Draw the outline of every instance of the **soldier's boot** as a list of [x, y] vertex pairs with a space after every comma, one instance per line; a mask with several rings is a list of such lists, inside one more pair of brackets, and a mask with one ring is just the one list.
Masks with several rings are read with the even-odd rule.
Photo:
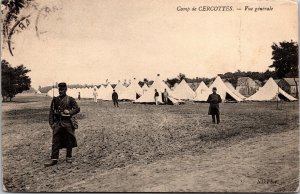
[[59, 162], [58, 161], [57, 159], [52, 159], [51, 162], [48, 162], [43, 165], [46, 167], [47, 167], [55, 165]]
[[215, 115], [212, 115], [212, 123], [216, 124], [214, 123], [216, 123], [215, 119]]
[[67, 148], [66, 151], [66, 162], [68, 163], [72, 163], [73, 159], [72, 161], [72, 148]]

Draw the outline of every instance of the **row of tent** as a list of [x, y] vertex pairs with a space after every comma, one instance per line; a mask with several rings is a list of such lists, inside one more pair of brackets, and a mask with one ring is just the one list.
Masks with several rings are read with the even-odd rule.
[[[163, 98], [162, 96], [165, 89], [168, 93], [168, 103], [173, 104], [179, 104], [185, 101], [205, 102], [210, 94], [212, 93], [212, 88], [215, 87], [217, 88], [217, 92], [221, 97], [223, 101], [232, 101], [236, 102], [249, 101], [272, 101], [279, 100], [296, 101], [297, 99], [292, 96], [288, 94], [280, 88], [272, 78], [267, 81], [264, 86], [259, 89], [256, 93], [251, 96], [247, 98], [241, 94], [228, 82], [224, 82], [218, 75], [212, 84], [208, 88], [203, 81], [201, 82], [198, 88], [194, 92], [190, 87], [185, 80], [183, 80], [171, 90], [164, 81], [158, 76], [149, 89], [145, 83], [142, 88], [135, 80], [127, 87], [120, 82], [115, 86], [115, 90], [118, 94], [120, 100], [129, 100], [135, 103], [155, 103], [154, 97], [155, 89], [158, 91], [159, 95], [158, 101], [163, 104]], [[105, 87], [103, 84], [100, 88], [88, 88], [69, 89], [67, 94], [77, 99], [79, 91], [81, 98], [93, 98], [94, 89], [96, 89], [98, 96], [97, 98], [103, 100], [111, 100], [113, 89], [109, 83]], [[52, 96], [54, 91], [54, 96], [59, 95], [56, 87], [48, 92], [48, 96]]]

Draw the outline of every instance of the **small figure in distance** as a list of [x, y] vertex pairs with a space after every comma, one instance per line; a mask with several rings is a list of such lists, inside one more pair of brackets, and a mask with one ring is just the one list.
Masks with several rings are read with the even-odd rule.
[[95, 87], [93, 93], [94, 102], [97, 103], [98, 92], [97, 91]]
[[81, 100], [81, 96], [79, 91], [78, 94], [78, 100]]
[[207, 102], [210, 103], [208, 114], [211, 115], [212, 115], [212, 122], [215, 123], [216, 123], [216, 119], [217, 120], [217, 124], [221, 123], [220, 122], [220, 116], [219, 103], [223, 102], [222, 101], [222, 100], [219, 94], [215, 93], [217, 92], [217, 88], [215, 87], [213, 87], [212, 91], [213, 93], [209, 95]]
[[168, 99], [169, 95], [167, 91], [167, 89], [165, 89], [163, 94], [164, 102], [166, 105], [168, 103]]
[[114, 90], [113, 89], [112, 98], [114, 106], [115, 107], [119, 107], [118, 102], [118, 93]]
[[155, 104], [158, 105], [158, 102], [159, 94], [157, 90], [158, 89], [153, 90], [155, 91], [154, 96]]

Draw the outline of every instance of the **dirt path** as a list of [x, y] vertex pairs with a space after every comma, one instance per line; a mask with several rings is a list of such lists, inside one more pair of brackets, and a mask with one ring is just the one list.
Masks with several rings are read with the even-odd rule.
[[[242, 142], [226, 147], [208, 150], [203, 154], [197, 156], [193, 155], [178, 156], [171, 159], [163, 159], [147, 165], [138, 165], [115, 169], [104, 173], [95, 173], [89, 178], [63, 188], [58, 191], [129, 191], [166, 192], [179, 191], [224, 192], [228, 191], [235, 192], [260, 192], [262, 191], [267, 192], [280, 191], [284, 189], [292, 189], [289, 191], [295, 191], [298, 185], [299, 153], [298, 147], [299, 137], [299, 130], [292, 130], [287, 132], [261, 136], [248, 139]], [[262, 179], [271, 179], [269, 184], [262, 184], [258, 183]]]

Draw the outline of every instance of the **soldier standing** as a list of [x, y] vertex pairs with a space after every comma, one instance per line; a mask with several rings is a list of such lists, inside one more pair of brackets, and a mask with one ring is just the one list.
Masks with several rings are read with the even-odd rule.
[[58, 83], [59, 93], [59, 97], [53, 97], [51, 104], [49, 116], [49, 123], [53, 131], [52, 144], [51, 162], [45, 163], [45, 167], [56, 165], [58, 162], [59, 154], [59, 150], [63, 148], [67, 148], [66, 156], [66, 160], [68, 163], [72, 163], [72, 148], [77, 147], [77, 143], [75, 135], [75, 131], [78, 127], [77, 122], [73, 116], [80, 112], [80, 109], [75, 100], [75, 99], [66, 95], [67, 87], [66, 83]]
[[209, 95], [207, 102], [210, 103], [208, 114], [211, 115], [212, 115], [212, 122], [215, 123], [216, 123], [216, 118], [217, 120], [217, 124], [221, 123], [220, 122], [220, 118], [219, 103], [223, 102], [222, 101], [222, 100], [219, 94], [215, 93], [217, 92], [217, 88], [215, 87], [213, 87], [212, 91], [213, 93]]
[[119, 107], [118, 102], [118, 95], [116, 91], [114, 90], [113, 89], [112, 98], [113, 102], [115, 107]]
[[154, 91], [154, 96], [155, 104], [158, 105], [158, 102], [159, 94], [156, 88]]
[[94, 102], [97, 103], [97, 99], [98, 95], [96, 88], [94, 88], [93, 96], [94, 98]]
[[81, 100], [81, 96], [79, 91], [78, 94], [78, 100]]
[[164, 103], [167, 104], [168, 103], [168, 99], [169, 95], [167, 91], [167, 89], [165, 89], [163, 93], [163, 95]]

